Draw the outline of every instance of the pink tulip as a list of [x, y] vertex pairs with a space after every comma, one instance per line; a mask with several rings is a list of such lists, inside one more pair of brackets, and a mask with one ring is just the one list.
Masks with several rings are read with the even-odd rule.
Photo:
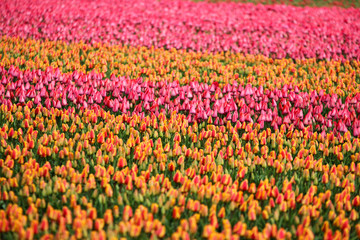
[[[190, 49], [195, 51], [207, 49], [211, 51], [226, 51], [245, 52], [253, 54], [263, 53], [267, 56], [275, 53], [275, 57], [281, 58], [287, 55], [293, 58], [317, 57], [343, 60], [342, 52], [346, 53], [346, 58], [359, 58], [359, 52], [357, 47], [359, 27], [358, 9], [320, 8], [310, 8], [304, 9], [280, 5], [268, 6], [234, 3], [213, 4], [209, 3], [198, 3], [176, 0], [170, 5], [168, 1], [142, 0], [137, 0], [130, 2], [123, 0], [115, 2], [101, 0], [101, 4], [76, 2], [65, 0], [63, 4], [64, 8], [57, 8], [55, 3], [51, 1], [36, 1], [31, 4], [27, 1], [23, 0], [19, 2], [11, 2], [0, 10], [4, 19], [14, 18], [13, 22], [3, 21], [2, 31], [4, 35], [48, 39], [60, 39], [68, 42], [81, 40], [92, 43], [96, 42], [119, 43], [135, 46], [148, 46]], [[33, 14], [22, 14], [17, 11], [21, 6]], [[74, 72], [71, 77], [76, 81], [82, 78], [78, 72]], [[41, 12], [47, 12], [46, 24], [42, 21]], [[168, 9], [168, 15], [161, 14], [157, 9]], [[121, 14], [116, 14], [118, 9], [128, 9]], [[110, 23], [106, 29], [102, 27], [105, 23]], [[101, 16], [100, 20], [91, 16]], [[92, 74], [98, 79], [100, 74]], [[111, 80], [115, 81], [115, 76], [111, 76]], [[223, 34], [225, 28], [229, 33]], [[327, 35], [318, 34], [325, 31]], [[177, 24], [184, 21], [188, 24]], [[15, 77], [18, 72], [12, 71]], [[48, 7], [53, 10], [48, 13]], [[224, 92], [229, 92], [228, 86]], [[257, 47], [256, 42], [262, 43]], [[40, 26], [41, 32], [37, 31]], [[233, 14], [229, 15], [230, 10]], [[303, 42], [307, 43], [306, 47]]]
[[[59, 108], [69, 105], [73, 105], [79, 108], [89, 108], [96, 109], [101, 106], [110, 109], [115, 112], [120, 111], [124, 113], [151, 114], [158, 115], [161, 111], [165, 114], [182, 111], [189, 116], [188, 121], [206, 121], [211, 117], [215, 124], [221, 124], [230, 121], [234, 123], [252, 122], [259, 123], [262, 129], [267, 121], [276, 129], [283, 124], [287, 127], [295, 127], [302, 130], [308, 125], [312, 131], [322, 131], [335, 126], [334, 130], [336, 134], [341, 134], [351, 129], [353, 133], [357, 133], [360, 123], [357, 119], [357, 114], [360, 110], [360, 94], [349, 96], [343, 101], [335, 94], [331, 95], [324, 92], [296, 92], [296, 87], [286, 85], [281, 89], [272, 90], [246, 85], [245, 88], [237, 83], [224, 85], [224, 89], [215, 84], [210, 85], [193, 82], [183, 86], [176, 82], [170, 84], [163, 81], [152, 83], [126, 77], [97, 79], [103, 75], [77, 73], [77, 79], [75, 84], [72, 75], [63, 74], [54, 69], [49, 68], [44, 71], [21, 71], [15, 67], [11, 67], [7, 71], [0, 68], [3, 73], [3, 79], [12, 79], [12, 74], [23, 76], [23, 80], [18, 80], [4, 86], [0, 84], [0, 91], [4, 92], [4, 96], [0, 99], [1, 103], [7, 104], [13, 100], [15, 104], [28, 102], [31, 98], [36, 106], [45, 100], [45, 106]], [[34, 84], [26, 79], [33, 79], [35, 74], [41, 76], [41, 80]], [[325, 114], [324, 107], [329, 108], [329, 113]], [[245, 91], [253, 94], [246, 96]], [[303, 110], [307, 112], [304, 118]], [[49, 91], [49, 86], [54, 89]], [[189, 94], [193, 98], [187, 98]], [[141, 101], [136, 103], [132, 101]]]

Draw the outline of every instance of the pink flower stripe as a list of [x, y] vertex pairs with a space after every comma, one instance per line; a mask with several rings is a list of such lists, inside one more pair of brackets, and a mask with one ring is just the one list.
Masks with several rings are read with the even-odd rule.
[[210, 121], [217, 125], [222, 125], [229, 121], [236, 123], [250, 122], [259, 123], [261, 128], [270, 127], [277, 129], [283, 124], [288, 128], [304, 129], [308, 127], [310, 131], [326, 132], [333, 129], [336, 134], [351, 131], [355, 137], [360, 135], [360, 123], [359, 119], [360, 107], [360, 92], [352, 97], [341, 98], [334, 94], [327, 94], [323, 91], [301, 92], [297, 86], [286, 85], [281, 89], [270, 90], [262, 87], [254, 87], [249, 84], [245, 86], [240, 85], [236, 82], [226, 85], [221, 89], [216, 82], [209, 85], [205, 83], [193, 82], [182, 86], [177, 82], [167, 83], [166, 81], [154, 82], [112, 76], [110, 79], [103, 79], [103, 74], [90, 73], [86, 75], [78, 72], [63, 74], [58, 70], [48, 69], [44, 72], [38, 70], [22, 71], [12, 67], [7, 71], [0, 67], [1, 82], [0, 87], [0, 104], [19, 104], [42, 105], [47, 107], [64, 108], [70, 106], [80, 108], [107, 108], [115, 112], [120, 112], [130, 114], [138, 114], [143, 117], [148, 114], [153, 114], [157, 116], [161, 113], [169, 114], [175, 111], [186, 115], [189, 122]]
[[277, 58], [312, 58], [341, 60], [346, 59], [360, 59], [360, 9], [322, 8], [303, 8], [281, 5], [270, 6], [235, 3], [212, 3], [202, 2], [198, 3], [179, 0], [139, 0], [127, 1], [123, 0], [115, 1], [106, 0], [94, 1], [77, 1], [65, 0], [61, 1], [37, 0], [33, 1], [22, 0], [18, 1], [4, 1], [0, 6], [0, 34], [10, 36], [18, 36], [22, 38], [29, 38], [71, 41], [100, 42], [162, 48], [188, 49], [195, 51], [230, 51], [264, 55]]

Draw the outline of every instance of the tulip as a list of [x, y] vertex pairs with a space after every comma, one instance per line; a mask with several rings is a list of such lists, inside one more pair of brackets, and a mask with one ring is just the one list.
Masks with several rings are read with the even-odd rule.
[[358, 194], [357, 197], [356, 195], [352, 201], [352, 205], [355, 207], [356, 207], [360, 206], [360, 197]]
[[280, 228], [277, 233], [276, 238], [277, 239], [285, 239], [286, 237], [286, 231], [282, 228]]
[[160, 226], [156, 231], [156, 235], [161, 238], [165, 236], [164, 235], [166, 234], [166, 228], [164, 226]]
[[248, 213], [248, 217], [250, 221], [255, 221], [256, 219], [256, 213], [254, 208], [249, 208]]
[[181, 217], [181, 213], [179, 207], [175, 206], [173, 209], [172, 213], [172, 217], [175, 219], [179, 219]]
[[155, 214], [157, 213], [159, 208], [158, 204], [154, 203], [152, 203], [151, 208], [151, 212]]
[[127, 162], [125, 158], [124, 157], [120, 157], [118, 161], [118, 167], [121, 168], [125, 168], [123, 167], [127, 166]]
[[141, 231], [141, 227], [136, 225], [132, 225], [134, 224], [130, 225], [130, 229], [129, 233], [131, 237], [138, 237], [140, 235]]
[[240, 185], [240, 190], [245, 191], [247, 191], [249, 187], [248, 186], [248, 182], [246, 178]]

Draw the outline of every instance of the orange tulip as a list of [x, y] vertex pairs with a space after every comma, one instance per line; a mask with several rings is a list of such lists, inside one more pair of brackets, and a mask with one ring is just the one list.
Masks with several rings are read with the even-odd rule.
[[164, 237], [165, 233], [166, 235], [166, 230], [165, 226], [159, 226], [157, 230], [156, 231], [156, 235], [161, 238]]
[[243, 181], [242, 182], [240, 185], [240, 190], [245, 191], [247, 191], [249, 187], [248, 186], [248, 180], [246, 179]]
[[176, 206], [173, 208], [172, 215], [172, 217], [175, 219], [180, 219], [181, 215], [180, 208]]

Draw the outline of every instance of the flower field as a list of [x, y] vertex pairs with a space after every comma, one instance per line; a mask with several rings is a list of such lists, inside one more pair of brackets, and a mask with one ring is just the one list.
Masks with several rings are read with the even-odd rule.
[[261, 5], [230, 2], [193, 2], [182, 0], [87, 1], [29, 1], [2, 1], [0, 9], [0, 239], [297, 239], [359, 239], [360, 233], [360, 10], [355, 8], [325, 7], [314, 8], [283, 5]]

